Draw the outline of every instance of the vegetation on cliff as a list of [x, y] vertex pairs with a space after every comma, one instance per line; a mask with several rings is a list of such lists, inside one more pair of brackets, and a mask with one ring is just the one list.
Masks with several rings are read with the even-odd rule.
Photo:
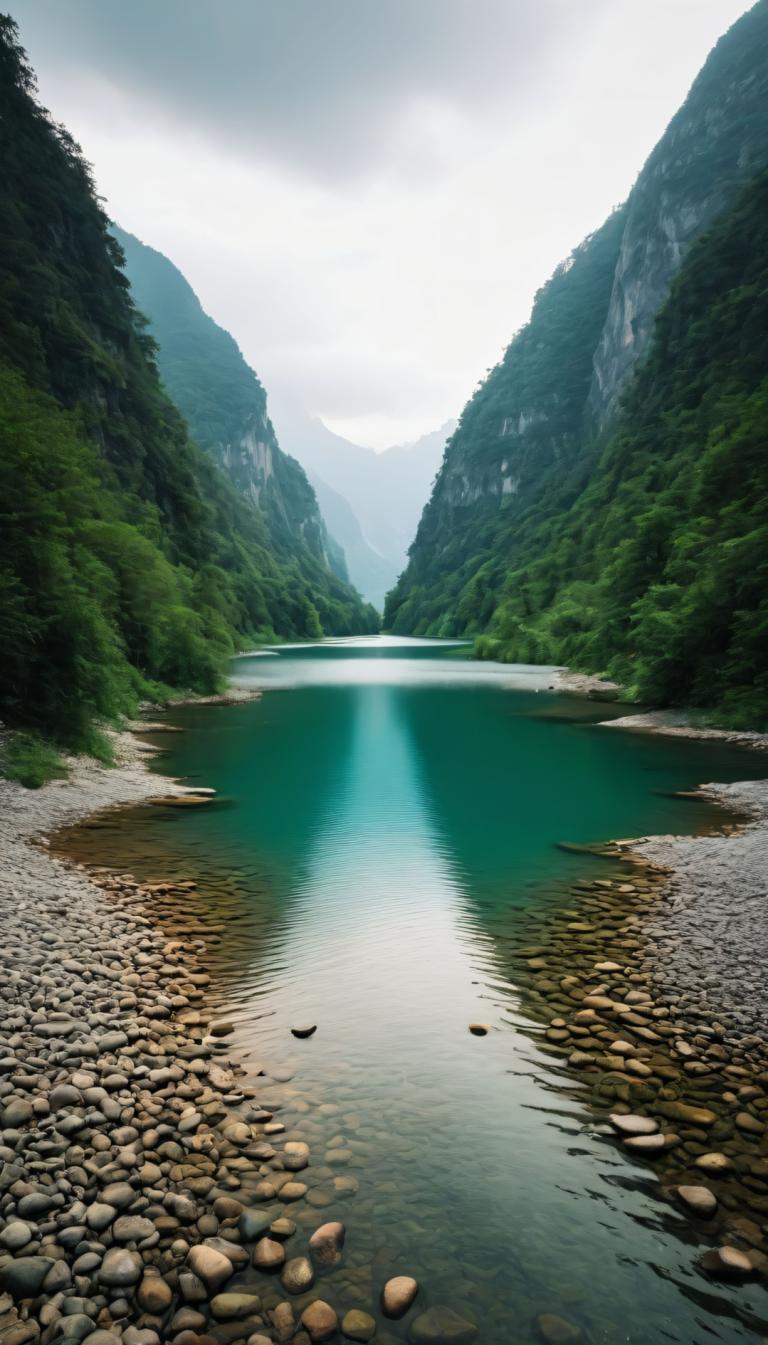
[[511, 660], [563, 663], [618, 678], [638, 697], [661, 704], [690, 704], [715, 713], [724, 723], [768, 727], [768, 646], [765, 601], [765, 519], [766, 359], [768, 352], [768, 235], [764, 221], [768, 159], [768, 0], [762, 0], [722, 38], [642, 173], [627, 203], [560, 268], [537, 297], [530, 320], [464, 410], [411, 549], [409, 567], [387, 600], [385, 628], [420, 635], [475, 635], [480, 654]]
[[154, 344], [131, 298], [121, 259], [79, 148], [36, 102], [34, 80], [10, 17], [0, 17], [0, 415], [3, 452], [0, 464], [0, 631], [0, 705], [7, 721], [43, 730], [68, 747], [94, 746], [94, 720], [132, 710], [139, 696], [169, 687], [209, 691], [218, 683], [227, 655], [245, 640], [276, 635], [298, 638], [371, 629], [371, 616], [353, 591], [320, 565], [307, 548], [277, 548], [265, 520], [242, 499], [214, 463], [190, 440], [184, 421], [158, 381]]

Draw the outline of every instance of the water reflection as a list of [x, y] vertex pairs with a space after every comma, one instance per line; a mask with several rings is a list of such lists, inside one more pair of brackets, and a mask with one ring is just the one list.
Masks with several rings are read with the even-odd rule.
[[[222, 711], [185, 710], [176, 717], [196, 732], [172, 738], [164, 767], [214, 785], [232, 804], [172, 817], [143, 809], [131, 830], [137, 863], [126, 856], [125, 828], [112, 826], [115, 866], [160, 871], [169, 858], [207, 881], [194, 899], [221, 918], [223, 941], [212, 960], [243, 1050], [267, 1072], [258, 1083], [264, 1101], [279, 1107], [291, 1133], [313, 1146], [306, 1206], [294, 1209], [302, 1232], [328, 1217], [342, 1217], [348, 1228], [346, 1265], [331, 1274], [323, 1294], [341, 1306], [372, 1306], [383, 1278], [397, 1270], [418, 1275], [428, 1302], [445, 1302], [480, 1324], [483, 1345], [531, 1340], [534, 1314], [557, 1311], [578, 1322], [592, 1342], [741, 1341], [752, 1339], [752, 1323], [735, 1315], [759, 1309], [759, 1289], [706, 1291], [693, 1269], [688, 1224], [655, 1200], [654, 1174], [635, 1166], [597, 1133], [579, 1086], [536, 1047], [536, 1029], [522, 1016], [506, 954], [523, 906], [553, 901], [587, 862], [555, 850], [555, 842], [696, 825], [700, 810], [653, 791], [691, 786], [702, 772], [728, 778], [727, 758], [689, 744], [611, 734], [537, 715], [550, 671], [478, 665], [434, 644], [350, 642], [243, 659], [237, 677], [273, 689], [261, 703]], [[319, 1025], [311, 1041], [295, 1042], [288, 1026], [307, 1019]], [[476, 1019], [492, 1024], [487, 1038], [470, 1037], [466, 1025]], [[382, 1324], [379, 1341], [402, 1340], [404, 1328]], [[734, 756], [730, 771], [743, 775], [746, 758]]]

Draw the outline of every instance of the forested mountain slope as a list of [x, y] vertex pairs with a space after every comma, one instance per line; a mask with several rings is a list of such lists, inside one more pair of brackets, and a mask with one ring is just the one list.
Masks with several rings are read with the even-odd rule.
[[157, 342], [157, 364], [166, 389], [186, 419], [193, 439], [216, 459], [241, 494], [263, 513], [275, 545], [305, 546], [325, 568], [333, 568], [343, 580], [347, 578], [343, 558], [329, 540], [313, 489], [299, 463], [281, 451], [267, 411], [267, 395], [260, 381], [245, 360], [233, 337], [206, 313], [185, 277], [167, 257], [113, 224], [112, 231], [125, 253], [125, 268], [136, 305], [149, 320], [149, 331]]
[[768, 726], [768, 176], [766, 172], [745, 190], [737, 206], [692, 247], [658, 320], [650, 353], [639, 370], [588, 486], [569, 510], [532, 512], [526, 521], [519, 563], [509, 573], [484, 652], [513, 659], [564, 662], [605, 671], [629, 684], [644, 699], [717, 708], [731, 722]]
[[332, 576], [310, 551], [278, 550], [265, 522], [236, 492], [214, 463], [190, 439], [181, 416], [160, 385], [151, 341], [131, 299], [117, 242], [113, 241], [79, 148], [36, 102], [33, 78], [8, 17], [0, 17], [0, 408], [3, 448], [0, 466], [0, 630], [0, 700], [5, 718], [38, 726], [75, 746], [87, 743], [94, 716], [114, 715], [157, 684], [206, 689], [214, 685], [226, 655], [241, 641], [259, 633], [304, 636], [369, 628], [370, 616], [351, 589]]
[[[719, 565], [720, 543], [732, 559], [759, 525], [751, 501], [757, 464], [738, 442], [755, 434], [761, 394], [755, 377], [765, 356], [766, 322], [760, 203], [766, 199], [761, 167], [768, 164], [768, 2], [761, 0], [716, 47], [688, 100], [646, 167], [627, 205], [577, 251], [537, 296], [531, 319], [469, 404], [452, 439], [414, 545], [408, 570], [388, 601], [384, 624], [401, 632], [448, 634], [487, 633], [480, 650], [502, 657], [562, 661], [620, 676], [644, 695], [668, 702], [691, 701], [744, 721], [763, 705], [763, 692], [747, 692], [756, 669], [732, 626], [722, 628], [716, 607], [707, 618], [705, 592], [693, 579]], [[632, 349], [623, 371], [613, 362], [613, 391], [602, 404], [607, 420], [598, 433], [594, 382], [605, 363], [619, 293], [635, 295], [622, 350]], [[706, 477], [714, 442], [729, 482], [726, 520], [707, 491]], [[720, 591], [744, 625], [758, 619], [758, 591]], [[662, 538], [656, 511], [646, 525], [647, 491], [665, 494], [669, 528]], [[645, 305], [665, 302], [651, 353], [647, 350]], [[674, 249], [661, 261], [652, 241], [660, 228], [670, 238], [679, 222]], [[696, 642], [687, 618], [695, 611], [712, 638]], [[618, 580], [633, 555], [635, 588]], [[624, 408], [610, 413], [610, 400], [624, 386]], [[696, 567], [680, 563], [683, 534]], [[730, 321], [736, 311], [754, 356]], [[648, 260], [654, 254], [660, 263], [651, 281]]]

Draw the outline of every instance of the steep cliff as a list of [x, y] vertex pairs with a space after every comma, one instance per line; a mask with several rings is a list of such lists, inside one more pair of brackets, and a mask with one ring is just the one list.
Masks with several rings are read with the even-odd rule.
[[585, 490], [570, 505], [562, 496], [553, 508], [532, 510], [520, 526], [520, 545], [510, 564], [501, 598], [479, 650], [489, 656], [513, 660], [566, 663], [619, 678], [644, 700], [714, 709], [723, 722], [745, 727], [768, 728], [768, 245], [768, 171], [743, 190], [736, 205], [691, 247], [657, 320], [649, 352], [640, 364]]
[[[768, 0], [762, 0], [718, 43], [685, 102], [643, 170], [626, 205], [567, 259], [537, 297], [529, 323], [513, 340], [504, 357], [468, 403], [446, 451], [444, 462], [412, 547], [408, 568], [387, 601], [385, 627], [420, 634], [475, 634], [496, 629], [499, 605], [509, 599], [508, 580], [528, 563], [534, 530], [539, 541], [588, 486], [638, 362], [647, 354], [657, 313], [696, 238], [736, 202], [740, 191], [768, 161]], [[526, 599], [536, 608], [548, 602], [561, 579], [549, 574], [547, 589]]]
[[166, 389], [187, 420], [192, 436], [222, 467], [239, 492], [264, 516], [276, 542], [303, 544], [323, 564], [347, 580], [346, 566], [338, 548], [330, 541], [313, 490], [300, 464], [281, 450], [267, 410], [267, 397], [263, 385], [245, 360], [233, 337], [205, 312], [188, 281], [169, 259], [114, 224], [111, 228], [125, 255], [125, 268], [137, 306], [149, 320], [151, 334], [158, 343], [157, 364]]
[[0, 427], [3, 449], [0, 459], [0, 712], [7, 721], [37, 726], [74, 746], [93, 745], [93, 722], [135, 708], [136, 698], [169, 687], [211, 689], [231, 652], [244, 640], [279, 634], [292, 638], [371, 629], [373, 615], [309, 548], [292, 537], [277, 540], [276, 530], [240, 496], [214, 462], [192, 442], [182, 417], [160, 384], [151, 340], [130, 296], [120, 251], [94, 193], [89, 171], [77, 146], [36, 102], [34, 81], [11, 19], [0, 15]]
[[760, 2], [729, 30], [715, 47], [682, 106], [643, 169], [629, 199], [612, 293], [603, 332], [595, 354], [589, 409], [597, 425], [604, 425], [615, 411], [623, 388], [635, 365], [648, 348], [657, 312], [692, 241], [734, 200], [740, 186], [764, 166], [767, 158], [768, 48], [768, 5]]

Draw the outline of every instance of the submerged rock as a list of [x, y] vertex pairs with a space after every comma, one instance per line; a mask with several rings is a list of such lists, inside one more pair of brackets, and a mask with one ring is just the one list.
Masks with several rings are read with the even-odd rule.
[[397, 1319], [405, 1314], [415, 1299], [419, 1288], [418, 1283], [414, 1278], [406, 1276], [398, 1276], [390, 1279], [383, 1287], [381, 1298], [382, 1309], [386, 1316]]
[[409, 1327], [408, 1338], [412, 1345], [470, 1345], [477, 1334], [477, 1328], [473, 1323], [462, 1317], [450, 1307], [442, 1306], [434, 1306], [415, 1318]]

